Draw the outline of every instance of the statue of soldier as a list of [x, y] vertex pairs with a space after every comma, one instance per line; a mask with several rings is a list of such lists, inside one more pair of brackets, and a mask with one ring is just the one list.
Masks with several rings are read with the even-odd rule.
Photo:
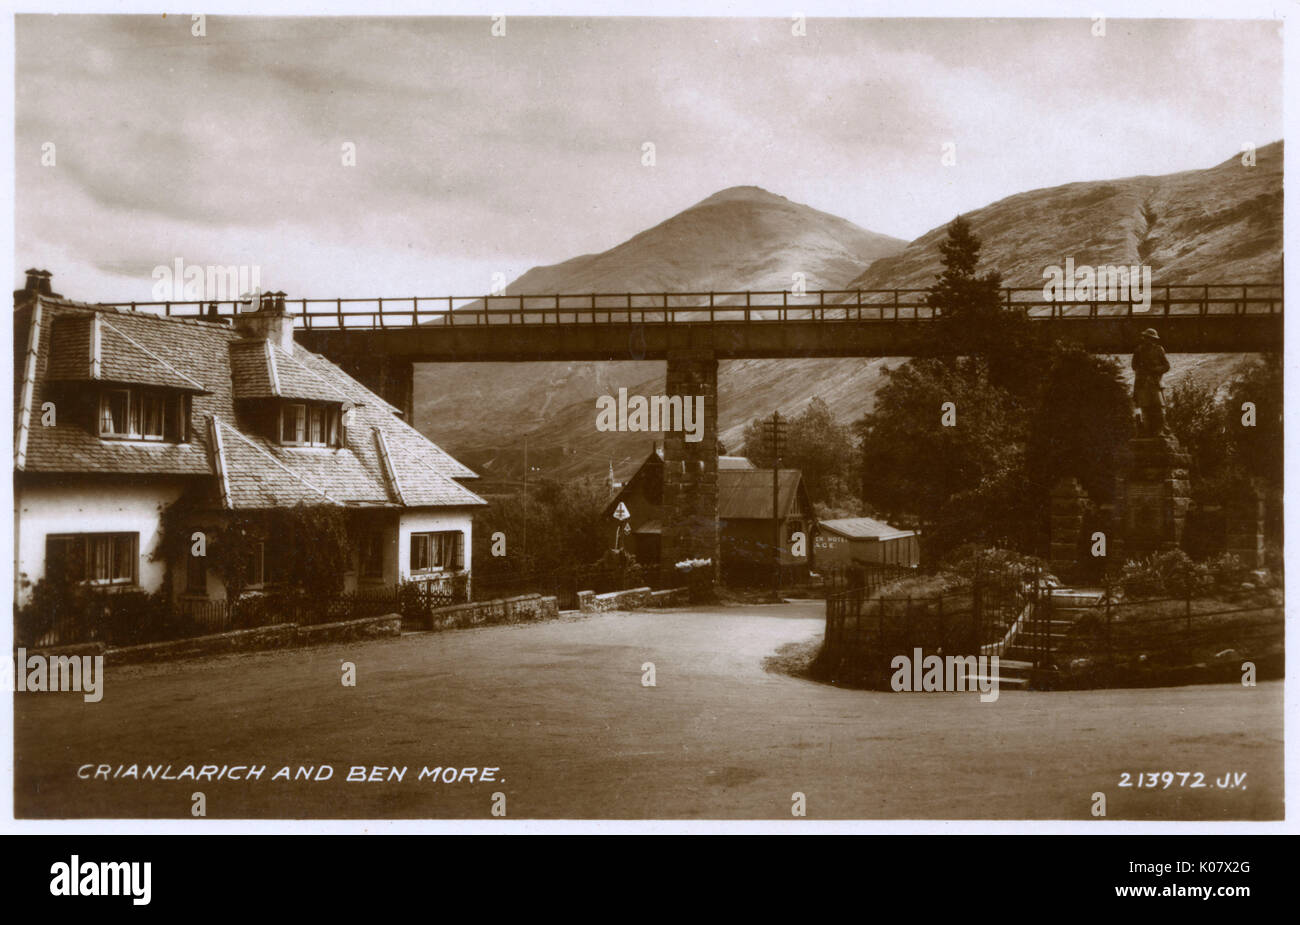
[[1141, 432], [1146, 436], [1160, 436], [1166, 432], [1161, 378], [1170, 370], [1170, 365], [1155, 329], [1149, 328], [1141, 332], [1140, 340], [1133, 353], [1131, 364], [1135, 374], [1133, 399], [1141, 415]]

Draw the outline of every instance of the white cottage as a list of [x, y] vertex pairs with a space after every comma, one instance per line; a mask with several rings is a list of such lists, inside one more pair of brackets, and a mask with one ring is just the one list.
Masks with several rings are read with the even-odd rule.
[[[353, 544], [344, 590], [469, 578], [473, 510], [487, 503], [460, 483], [477, 476], [405, 422], [397, 410], [325, 359], [294, 344], [293, 318], [280, 299], [266, 299], [260, 310], [226, 321], [162, 316], [70, 301], [50, 291], [48, 272], [28, 271], [27, 286], [15, 293], [15, 571], [19, 606], [44, 577], [100, 588], [154, 591], [167, 586], [176, 602], [223, 600], [228, 589], [200, 555], [157, 560], [164, 511], [183, 497], [196, 526], [303, 505], [345, 508]], [[248, 544], [246, 591], [275, 586], [280, 554], [287, 545], [312, 543], [301, 536]]]

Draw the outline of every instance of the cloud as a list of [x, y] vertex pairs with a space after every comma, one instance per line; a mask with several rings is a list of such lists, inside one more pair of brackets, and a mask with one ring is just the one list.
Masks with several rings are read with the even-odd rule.
[[[1265, 143], [1281, 136], [1281, 41], [1274, 23], [1111, 20], [1106, 38], [1093, 38], [1087, 20], [809, 20], [807, 36], [791, 36], [788, 20], [510, 19], [506, 37], [493, 38], [488, 17], [375, 19], [207, 17], [205, 38], [191, 36], [189, 17], [20, 16], [16, 22], [16, 156], [19, 265], [73, 255], [73, 275], [126, 287], [139, 268], [193, 255], [259, 254], [312, 295], [338, 295], [345, 286], [385, 286], [384, 292], [483, 291], [487, 268], [520, 268], [605, 249], [726, 186], [755, 184], [881, 232], [910, 239], [968, 209], [1039, 185], [1211, 166], [1238, 150], [1243, 140]], [[940, 144], [957, 143], [958, 166], [942, 167]], [[41, 166], [41, 144], [56, 141], [57, 167]], [[642, 143], [656, 144], [656, 166], [641, 165]], [[343, 143], [356, 145], [356, 167], [342, 166]]]

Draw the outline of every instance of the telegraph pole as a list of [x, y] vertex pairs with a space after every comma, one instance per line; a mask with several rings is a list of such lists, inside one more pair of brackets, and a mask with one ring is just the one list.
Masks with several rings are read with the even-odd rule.
[[772, 493], [773, 525], [773, 554], [774, 566], [773, 581], [774, 595], [779, 599], [781, 586], [782, 539], [782, 525], [779, 506], [779, 474], [785, 437], [786, 421], [782, 419], [778, 411], [774, 411], [772, 418], [764, 423], [765, 434], [772, 453], [772, 466], [773, 478]]

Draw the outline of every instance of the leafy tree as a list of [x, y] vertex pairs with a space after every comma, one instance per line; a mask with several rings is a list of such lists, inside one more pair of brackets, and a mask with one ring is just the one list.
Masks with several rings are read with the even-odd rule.
[[1134, 429], [1129, 394], [1118, 363], [1109, 357], [1097, 356], [1076, 345], [1057, 342], [1052, 349], [1051, 364], [1031, 420], [1026, 451], [1026, 479], [1044, 507], [1051, 489], [1060, 478], [1077, 477], [1092, 501], [1097, 504], [1114, 502], [1123, 454]]
[[1170, 389], [1165, 411], [1166, 423], [1184, 451], [1191, 455], [1193, 479], [1210, 479], [1222, 472], [1229, 459], [1229, 447], [1226, 424], [1227, 420], [1226, 409], [1216, 390], [1195, 379], [1187, 378]]
[[[543, 479], [532, 482], [526, 497], [522, 492], [488, 499], [491, 504], [474, 515], [473, 560], [475, 574], [484, 577], [557, 572], [574, 565], [596, 563], [614, 544], [613, 523], [601, 516], [609, 498], [603, 479], [593, 477], [565, 482]], [[506, 539], [506, 557], [492, 556], [492, 534], [502, 532]]]
[[983, 370], [992, 384], [1008, 390], [1012, 397], [1025, 404], [1033, 398], [1046, 361], [1045, 344], [1021, 313], [1007, 310], [1003, 303], [1001, 274], [993, 269], [981, 275], [976, 273], [982, 244], [965, 217], [958, 216], [948, 226], [946, 239], [939, 244], [941, 262], [944, 268], [928, 291], [927, 303], [939, 316], [936, 326], [936, 338], [939, 355], [950, 365], [960, 365], [959, 356]]
[[[788, 421], [782, 467], [801, 469], [805, 485], [813, 502], [831, 508], [855, 508], [860, 506], [849, 477], [856, 467], [856, 454], [852, 426], [838, 423], [825, 401], [815, 396], [801, 414]], [[773, 455], [762, 420], [756, 419], [747, 425], [744, 432], [744, 454], [759, 468], [771, 468]]]
[[[1238, 365], [1233, 382], [1228, 391], [1226, 410], [1226, 429], [1234, 458], [1249, 475], [1262, 479], [1269, 488], [1280, 492], [1283, 486], [1284, 464], [1283, 400], [1284, 392], [1282, 356], [1274, 353], [1246, 360]], [[1246, 426], [1246, 402], [1254, 405], [1254, 426]]]
[[[955, 524], [966, 520], [952, 506], [965, 493], [989, 494], [1019, 468], [1024, 426], [1008, 393], [992, 384], [980, 369], [955, 367], [936, 360], [918, 358], [893, 369], [878, 395], [875, 409], [858, 422], [862, 455], [862, 497], [897, 524], [917, 523], [927, 535], [941, 522]], [[958, 538], [929, 538], [944, 545]]]

